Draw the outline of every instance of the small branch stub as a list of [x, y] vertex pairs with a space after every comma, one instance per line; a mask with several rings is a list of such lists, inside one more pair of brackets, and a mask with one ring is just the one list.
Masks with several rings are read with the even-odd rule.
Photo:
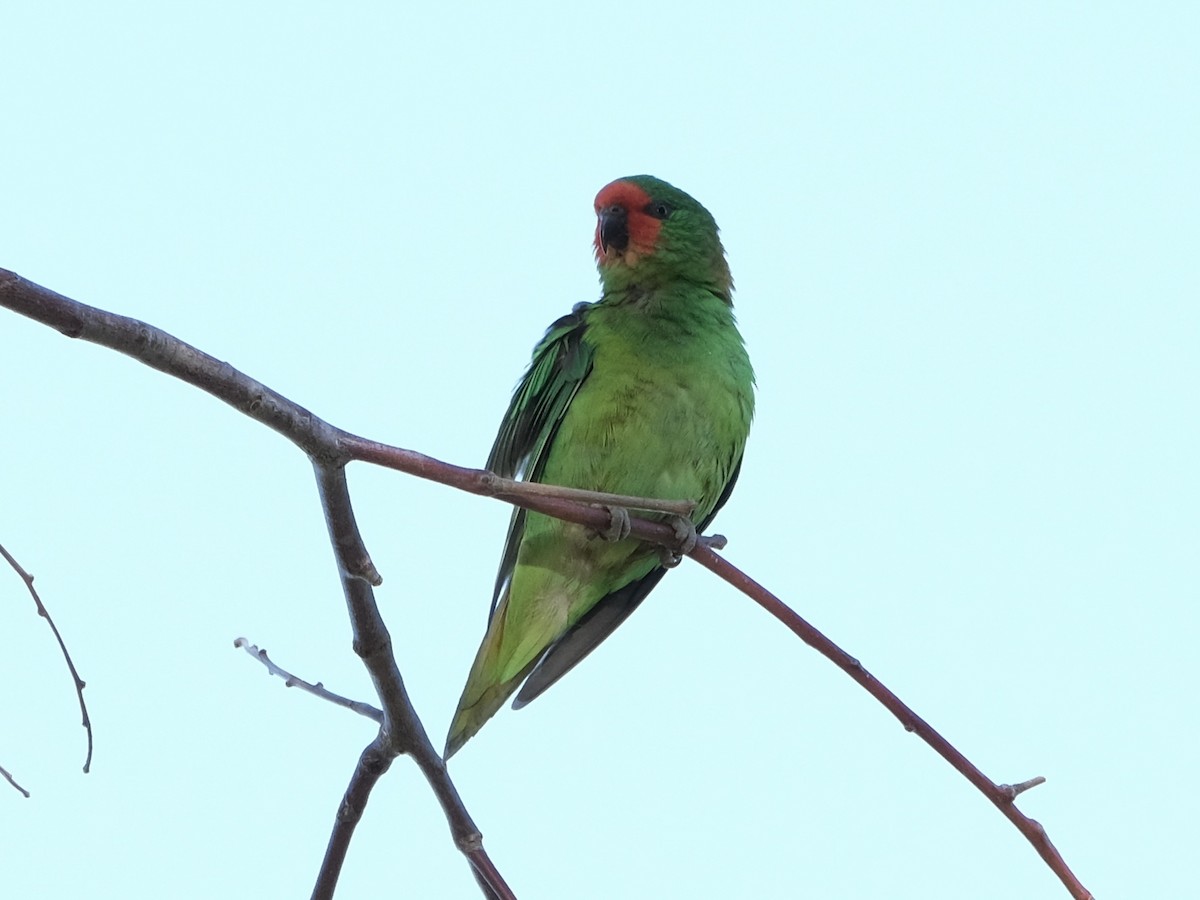
[[1006, 784], [998, 785], [999, 790], [1011, 800], [1015, 800], [1018, 795], [1030, 789], [1046, 782], [1046, 778], [1042, 776], [1037, 776], [1014, 785]]

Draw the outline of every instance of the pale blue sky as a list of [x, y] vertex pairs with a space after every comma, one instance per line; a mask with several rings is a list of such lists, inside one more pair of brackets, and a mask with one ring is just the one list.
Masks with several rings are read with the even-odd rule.
[[[720, 222], [737, 284], [736, 309], [759, 377], [759, 411], [737, 493], [717, 522], [730, 556], [857, 657], [997, 781], [1049, 778], [1021, 802], [1099, 897], [1182, 897], [1194, 883], [1199, 480], [1200, 277], [1200, 17], [1194, 4], [821, 4], [783, 12], [749, 4], [511, 5], [442, 11], [210, 2], [190, 10], [134, 4], [39, 4], [0, 16], [0, 264], [76, 299], [152, 322], [245, 370], [340, 426], [463, 464], [482, 464], [509, 393], [545, 324], [597, 291], [590, 249], [593, 193], [613, 177], [649, 171], [695, 194]], [[36, 576], [87, 681], [98, 746], [92, 775], [79, 774], [84, 744], [67, 676], [19, 581], [0, 571], [0, 759], [34, 794], [0, 791], [6, 897], [307, 897], [341, 793], [371, 724], [284, 688], [231, 646], [243, 634], [300, 674], [366, 699], [369, 681], [355, 657], [307, 461], [278, 437], [213, 400], [126, 359], [0, 312], [1, 539]], [[1061, 898], [1067, 894], [1025, 841], [978, 793], [849, 680], [723, 583], [685, 563], [605, 646], [528, 710], [500, 713], [451, 767], [496, 862], [522, 898]], [[364, 536], [386, 581], [379, 594], [414, 701], [433, 735], [443, 735], [483, 628], [508, 510], [402, 476], [356, 467], [350, 475]], [[401, 759], [376, 791], [349, 856], [339, 896], [478, 897], [421, 776]]]

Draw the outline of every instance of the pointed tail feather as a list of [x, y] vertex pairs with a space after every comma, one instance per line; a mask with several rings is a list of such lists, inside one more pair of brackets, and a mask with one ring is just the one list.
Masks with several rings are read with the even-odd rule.
[[449, 730], [443, 758], [448, 759], [462, 747], [499, 709], [525, 678], [536, 663], [536, 658], [511, 679], [492, 685], [481, 692], [472, 688], [477, 676], [474, 667]]
[[449, 758], [486, 723], [515, 691], [542, 657], [546, 648], [566, 631], [569, 600], [561, 591], [547, 591], [542, 584], [524, 582], [523, 588], [538, 598], [537, 602], [526, 602], [513, 611], [510, 607], [511, 581], [492, 614], [488, 628], [474, 660], [448, 734], [445, 758]]
[[519, 660], [513, 658], [513, 648], [504, 645], [508, 611], [508, 595], [507, 590], [498, 603], [472, 665], [448, 733], [444, 756], [447, 760], [483, 727], [524, 680], [541, 654], [534, 654], [534, 658], [514, 673], [513, 666], [519, 664]]

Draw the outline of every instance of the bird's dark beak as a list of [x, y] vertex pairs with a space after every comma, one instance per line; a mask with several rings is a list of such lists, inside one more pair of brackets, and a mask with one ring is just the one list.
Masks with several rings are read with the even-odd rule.
[[601, 209], [598, 214], [598, 233], [601, 251], [607, 253], [610, 247], [622, 253], [627, 249], [629, 241], [629, 234], [626, 209], [618, 205], [613, 205]]

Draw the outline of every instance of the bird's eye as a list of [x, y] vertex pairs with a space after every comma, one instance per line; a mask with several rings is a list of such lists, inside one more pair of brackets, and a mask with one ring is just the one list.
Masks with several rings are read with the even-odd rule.
[[668, 218], [673, 211], [672, 207], [668, 204], [662, 201], [652, 201], [643, 208], [643, 212], [657, 219], [664, 220]]

